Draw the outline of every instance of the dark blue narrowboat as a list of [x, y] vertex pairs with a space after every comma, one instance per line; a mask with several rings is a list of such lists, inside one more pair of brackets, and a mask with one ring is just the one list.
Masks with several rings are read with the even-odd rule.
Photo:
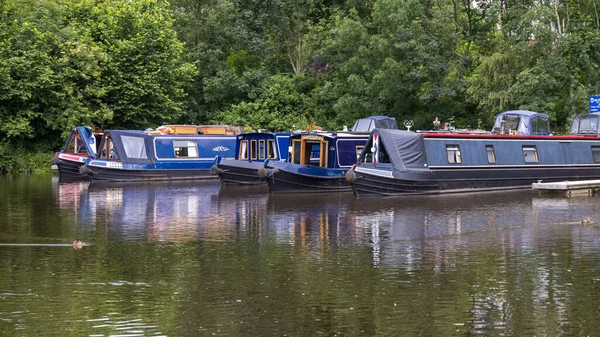
[[371, 130], [375, 128], [397, 128], [397, 123], [394, 117], [378, 116], [372, 116], [357, 120], [349, 132], [344, 131], [340, 132], [307, 131], [290, 136], [290, 154], [285, 162], [279, 162], [266, 160], [263, 168], [258, 172], [260, 176], [265, 176], [271, 193], [304, 193], [351, 192], [351, 186], [345, 179], [345, 174], [357, 161]]
[[89, 161], [82, 167], [82, 172], [86, 173], [93, 182], [104, 181], [123, 181], [128, 182], [137, 181], [184, 180], [211, 178], [210, 169], [214, 163], [216, 156], [225, 157], [231, 157], [235, 155], [236, 136], [227, 126], [197, 126], [179, 125], [159, 128], [155, 131], [111, 130], [105, 132], [96, 158]]
[[[378, 129], [373, 131], [356, 167], [347, 174], [347, 180], [352, 183], [356, 196], [375, 195], [401, 195], [455, 193], [477, 191], [531, 188], [532, 183], [540, 181], [547, 182], [570, 180], [600, 179], [600, 140], [599, 133], [600, 115], [589, 114], [575, 117], [570, 134], [566, 136], [552, 136], [548, 125], [538, 120], [539, 125], [528, 130], [495, 130], [489, 134], [462, 133], [418, 132]], [[545, 135], [535, 135], [540, 132]]]
[[346, 172], [357, 162], [358, 156], [361, 152], [369, 135], [368, 133], [339, 132], [306, 132], [290, 136], [290, 144], [291, 152], [287, 160], [283, 162], [266, 160], [264, 166], [258, 173], [262, 176], [267, 176], [266, 180], [272, 193], [326, 192], [339, 191], [351, 191], [351, 186], [344, 179]]
[[96, 158], [96, 151], [102, 137], [102, 132], [98, 130], [94, 130], [88, 126], [79, 126], [73, 128], [70, 133], [63, 148], [58, 152], [56, 152], [52, 160], [53, 164], [57, 165], [60, 176], [60, 178], [71, 178], [86, 177], [80, 173], [80, 169], [88, 160]]
[[284, 161], [287, 159], [290, 133], [249, 132], [238, 135], [234, 158], [219, 158], [216, 166], [211, 169], [214, 173], [218, 175], [223, 184], [240, 184], [245, 185], [266, 184], [266, 180], [258, 176], [258, 170], [263, 166], [263, 162], [267, 159], [274, 161]]

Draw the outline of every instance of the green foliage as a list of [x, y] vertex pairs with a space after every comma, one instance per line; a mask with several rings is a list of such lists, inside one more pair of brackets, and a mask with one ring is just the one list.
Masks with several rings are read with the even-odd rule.
[[565, 132], [574, 115], [587, 112], [588, 96], [600, 93], [600, 22], [598, 5], [592, 2], [483, 1], [449, 0], [391, 0], [369, 1], [275, 0], [270, 2], [231, 0], [197, 1], [189, 0], [89, 1], [69, 0], [5, 0], [0, 3], [0, 136], [11, 149], [32, 141], [47, 149], [57, 150], [71, 126], [84, 124], [110, 128], [144, 128], [166, 123], [228, 123], [275, 130], [301, 129], [311, 122], [332, 130], [353, 123], [354, 119], [376, 114], [414, 120], [416, 129], [430, 128], [432, 120], [453, 121], [456, 127], [491, 127], [495, 114], [510, 109], [530, 109], [550, 114], [554, 131]]

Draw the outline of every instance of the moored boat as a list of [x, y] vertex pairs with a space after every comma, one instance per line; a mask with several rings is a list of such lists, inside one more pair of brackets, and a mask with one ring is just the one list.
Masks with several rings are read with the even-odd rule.
[[58, 152], [56, 152], [52, 160], [53, 164], [57, 165], [59, 173], [61, 179], [68, 179], [86, 177], [80, 173], [80, 168], [88, 161], [96, 157], [97, 146], [100, 142], [102, 136], [102, 132], [98, 130], [93, 130], [88, 126], [79, 126], [73, 128], [70, 133], [63, 148]]
[[357, 161], [369, 136], [369, 132], [375, 128], [398, 128], [395, 118], [383, 116], [372, 116], [357, 120], [350, 131], [335, 132], [319, 131], [308, 131], [290, 136], [290, 153], [288, 159], [284, 162], [266, 160], [263, 169], [259, 170], [259, 175], [265, 176], [271, 193], [315, 193], [338, 192], [351, 192], [351, 186], [345, 179], [345, 174]]
[[240, 184], [245, 185], [266, 184], [265, 178], [258, 175], [258, 171], [263, 165], [264, 160], [283, 161], [287, 160], [290, 133], [249, 132], [238, 135], [237, 140], [235, 154], [235, 158], [219, 158], [217, 163], [211, 170], [218, 176], [223, 184]]
[[356, 167], [347, 174], [347, 180], [352, 183], [356, 196], [375, 195], [403, 195], [453, 193], [476, 191], [531, 188], [532, 183], [540, 181], [546, 182], [572, 180], [600, 179], [600, 140], [599, 133], [600, 115], [580, 115], [575, 118], [570, 134], [566, 136], [551, 136], [546, 115], [527, 112], [518, 116], [525, 124], [529, 118], [537, 118], [529, 129], [515, 132], [513, 128], [496, 130], [491, 134], [453, 132], [449, 133], [431, 132], [412, 132], [396, 130], [377, 130], [373, 131]]
[[351, 191], [351, 186], [344, 179], [346, 171], [357, 162], [358, 156], [362, 150], [369, 134], [365, 133], [337, 132], [308, 132], [290, 136], [291, 154], [286, 162], [271, 161], [267, 160], [260, 175], [265, 176], [271, 193], [332, 192]]
[[156, 130], [148, 131], [124, 130], [110, 130], [105, 132], [99, 150], [97, 158], [91, 160], [82, 166], [82, 172], [87, 173], [92, 182], [105, 181], [143, 181], [184, 180], [214, 178], [209, 171], [215, 160], [216, 156], [228, 157], [234, 155], [236, 139], [234, 132], [230, 127], [221, 125], [210, 126], [174, 125], [161, 127]]

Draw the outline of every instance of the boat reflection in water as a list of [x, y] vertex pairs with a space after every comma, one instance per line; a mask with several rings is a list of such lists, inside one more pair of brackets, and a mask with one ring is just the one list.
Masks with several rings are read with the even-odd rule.
[[112, 237], [127, 240], [145, 238], [150, 241], [175, 242], [189, 241], [201, 239], [208, 240], [225, 240], [238, 229], [246, 226], [253, 216], [258, 205], [265, 204], [267, 195], [263, 193], [262, 199], [251, 194], [231, 200], [221, 189], [221, 184], [215, 181], [210, 182], [198, 181], [191, 183], [176, 182], [145, 184], [113, 184], [105, 186], [90, 184], [88, 206], [92, 215], [99, 224], [104, 224]]
[[532, 248], [539, 236], [549, 231], [539, 231], [538, 226], [565, 224], [559, 231], [579, 231], [581, 226], [572, 226], [588, 216], [594, 217], [600, 210], [592, 198], [541, 198], [533, 191], [496, 192], [403, 198], [401, 204], [396, 197], [371, 199], [357, 198], [350, 194], [328, 194], [270, 195], [266, 186], [222, 186], [217, 182], [126, 184], [99, 186], [79, 181], [67, 184], [56, 184], [56, 203], [65, 211], [71, 210], [81, 219], [80, 223], [105, 226], [110, 238], [125, 240], [145, 239], [150, 241], [173, 242], [199, 240], [216, 240], [229, 241], [243, 234], [250, 238], [266, 240], [272, 238], [281, 243], [310, 250], [317, 254], [325, 253], [328, 248], [336, 246], [370, 246], [374, 266], [385, 264], [409, 267], [432, 253], [428, 258], [438, 259], [440, 254], [458, 250], [467, 245], [471, 246]]

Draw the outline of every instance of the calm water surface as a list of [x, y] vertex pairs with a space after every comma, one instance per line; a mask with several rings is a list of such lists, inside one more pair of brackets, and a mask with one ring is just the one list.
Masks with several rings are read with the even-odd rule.
[[[580, 220], [588, 216], [600, 219], [600, 205], [598, 197], [547, 198], [530, 191], [408, 198], [355, 198], [352, 194], [291, 196], [269, 195], [267, 188], [221, 187], [217, 181], [171, 184], [94, 186], [86, 182], [60, 183], [55, 175], [45, 175], [0, 177], [0, 336], [528, 336], [573, 336], [598, 335], [600, 291], [600, 227], [580, 225]], [[79, 251], [70, 246], [74, 238], [86, 242]]]

